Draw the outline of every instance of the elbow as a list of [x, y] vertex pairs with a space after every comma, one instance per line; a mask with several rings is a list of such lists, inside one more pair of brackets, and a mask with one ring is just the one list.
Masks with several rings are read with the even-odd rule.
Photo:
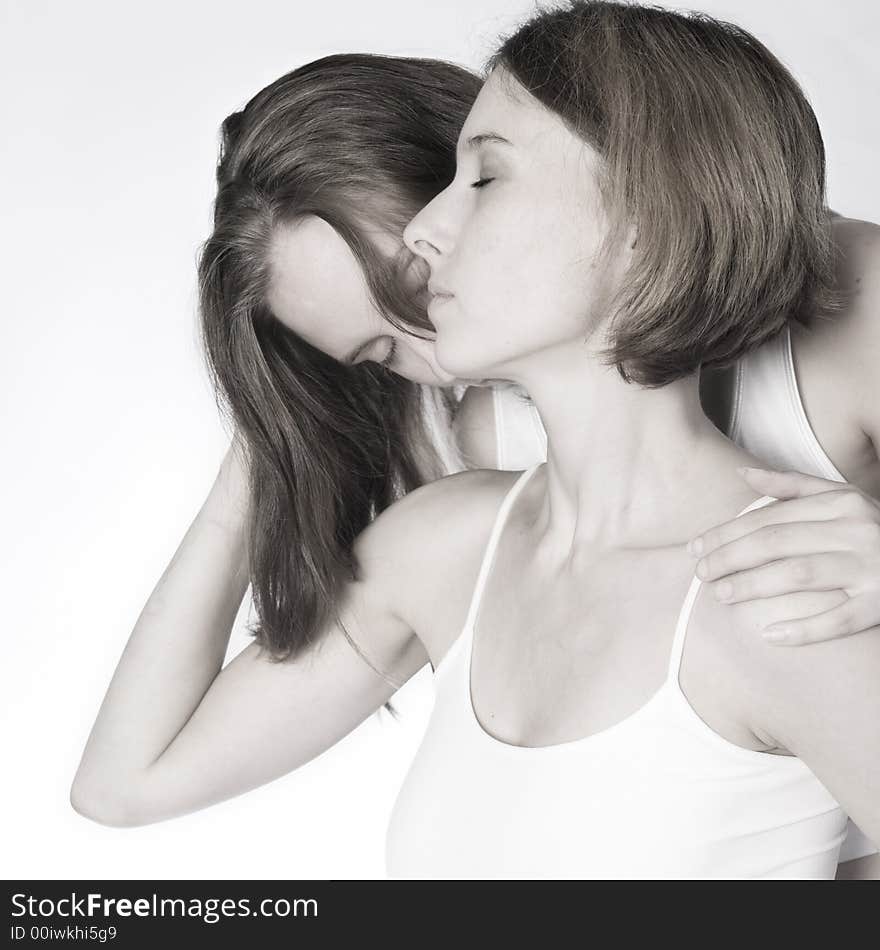
[[142, 826], [150, 823], [148, 819], [139, 813], [132, 805], [132, 797], [119, 794], [118, 787], [113, 791], [113, 783], [104, 783], [99, 786], [85, 782], [77, 776], [72, 783], [69, 794], [69, 802], [74, 811], [81, 816], [100, 825], [117, 828], [125, 828]]

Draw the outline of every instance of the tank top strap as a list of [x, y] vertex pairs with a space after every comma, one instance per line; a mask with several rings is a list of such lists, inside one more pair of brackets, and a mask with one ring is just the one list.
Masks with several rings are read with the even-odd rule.
[[[692, 580], [677, 619], [667, 672], [667, 680], [678, 681], [680, 668], [687, 628], [702, 581], [696, 574]], [[777, 499], [771, 496], [762, 496], [751, 503], [738, 514], [737, 518], [751, 511], [776, 501]]]
[[522, 472], [504, 497], [495, 518], [490, 536], [485, 549], [480, 568], [471, 599], [465, 623], [465, 629], [469, 629], [475, 620], [486, 581], [492, 565], [500, 536], [505, 524], [510, 510], [518, 495], [533, 474], [543, 463], [538, 462]]
[[791, 326], [787, 324], [781, 332], [741, 358], [736, 365], [732, 411], [726, 430], [730, 438], [764, 463], [768, 468], [799, 471], [836, 481], [846, 481], [818, 440], [806, 413], [796, 374]]

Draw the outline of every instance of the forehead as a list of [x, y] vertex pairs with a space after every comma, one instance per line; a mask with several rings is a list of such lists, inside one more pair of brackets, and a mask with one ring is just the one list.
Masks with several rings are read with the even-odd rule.
[[276, 228], [270, 250], [270, 280], [267, 303], [274, 316], [306, 341], [336, 359], [342, 359], [380, 327], [383, 322], [374, 305], [360, 264], [345, 240], [322, 218], [310, 215]]
[[463, 152], [468, 152], [467, 142], [470, 137], [491, 132], [504, 137], [521, 149], [534, 149], [549, 145], [554, 148], [564, 144], [575, 147], [587, 144], [571, 132], [559, 116], [545, 107], [522, 86], [507, 70], [499, 66], [494, 69], [482, 87], [468, 115], [460, 134], [459, 145]]

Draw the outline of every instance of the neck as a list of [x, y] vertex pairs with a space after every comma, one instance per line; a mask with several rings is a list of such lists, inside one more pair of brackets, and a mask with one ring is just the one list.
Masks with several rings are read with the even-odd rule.
[[705, 415], [700, 404], [698, 374], [652, 390], [623, 380], [614, 366], [603, 366], [582, 346], [542, 354], [539, 362], [517, 378], [535, 401], [548, 435], [547, 488], [544, 509], [539, 518], [542, 532], [551, 545], [569, 551], [583, 541], [592, 548], [669, 543], [670, 537], [709, 527], [699, 522], [717, 515], [719, 499], [748, 502], [755, 496], [735, 471], [737, 465], [751, 463], [751, 457], [726, 438]]

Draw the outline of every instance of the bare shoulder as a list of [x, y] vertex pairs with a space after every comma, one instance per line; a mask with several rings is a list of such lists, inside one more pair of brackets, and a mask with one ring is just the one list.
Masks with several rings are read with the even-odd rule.
[[832, 230], [836, 251], [835, 287], [844, 294], [843, 310], [828, 320], [819, 321], [816, 327], [817, 331], [827, 330], [825, 335], [845, 346], [863, 342], [880, 340], [880, 225], [871, 222], [848, 218], [838, 217], [833, 219]]
[[876, 269], [880, 260], [880, 224], [859, 219], [838, 216], [832, 219], [832, 233], [835, 244], [840, 255], [838, 281], [844, 288], [866, 276], [870, 276], [872, 271], [876, 274]]
[[353, 545], [355, 577], [345, 588], [339, 610], [348, 636], [355, 636], [362, 651], [403, 682], [422, 667], [428, 658], [442, 652], [446, 615], [453, 615], [478, 569], [479, 559], [502, 501], [519, 472], [464, 471], [417, 488], [382, 512], [356, 539]]
[[474, 470], [456, 473], [422, 486], [411, 492], [384, 511], [357, 539], [354, 549], [360, 569], [378, 583], [387, 582], [398, 592], [411, 583], [418, 589], [428, 577], [436, 581], [450, 575], [451, 567], [485, 542], [503, 498], [521, 473], [492, 470]]
[[834, 242], [836, 246], [835, 286], [843, 295], [841, 310], [814, 319], [808, 328], [793, 322], [791, 329], [798, 379], [807, 414], [820, 442], [841, 470], [852, 475], [873, 464], [876, 454], [871, 448], [880, 438], [880, 375], [875, 371], [880, 355], [880, 226], [871, 222], [836, 216], [832, 223]]
[[[725, 666], [735, 681], [743, 713], [752, 732], [770, 743], [808, 760], [815, 754], [821, 762], [826, 746], [837, 745], [838, 750], [870, 741], [864, 730], [873, 718], [874, 740], [880, 738], [880, 627], [852, 636], [800, 646], [777, 646], [765, 640], [761, 632], [769, 624], [830, 609], [847, 596], [840, 591], [805, 592], [785, 598], [775, 598], [732, 605], [711, 604], [713, 636]], [[873, 766], [880, 781], [880, 755]], [[864, 764], [868, 756], [864, 752], [859, 758]]]
[[834, 221], [834, 233], [839, 252], [839, 267], [838, 284], [847, 296], [845, 307], [835, 325], [832, 344], [837, 352], [839, 365], [846, 367], [858, 384], [853, 390], [855, 414], [863, 429], [875, 442], [880, 435], [880, 384], [876, 370], [880, 352], [880, 226], [871, 222], [842, 218]]
[[[809, 332], [832, 342], [845, 339], [865, 322], [867, 313], [877, 313], [880, 308], [880, 225], [866, 221], [838, 216], [833, 218], [831, 226], [834, 249], [834, 288], [842, 294], [842, 306], [839, 312], [821, 316], [813, 321]], [[796, 324], [792, 328], [807, 337], [803, 327]]]
[[880, 307], [880, 225], [872, 222], [849, 218], [835, 218], [832, 225], [832, 232], [836, 249], [836, 286], [848, 296], [844, 322], [856, 320], [866, 312], [877, 312]]
[[[395, 502], [371, 526], [377, 534], [400, 533], [408, 535], [412, 532], [421, 533], [437, 518], [452, 522], [469, 521], [481, 511], [492, 507], [513, 484], [521, 473], [488, 469], [460, 471], [422, 486]], [[434, 523], [428, 532], [433, 536], [439, 526]]]

